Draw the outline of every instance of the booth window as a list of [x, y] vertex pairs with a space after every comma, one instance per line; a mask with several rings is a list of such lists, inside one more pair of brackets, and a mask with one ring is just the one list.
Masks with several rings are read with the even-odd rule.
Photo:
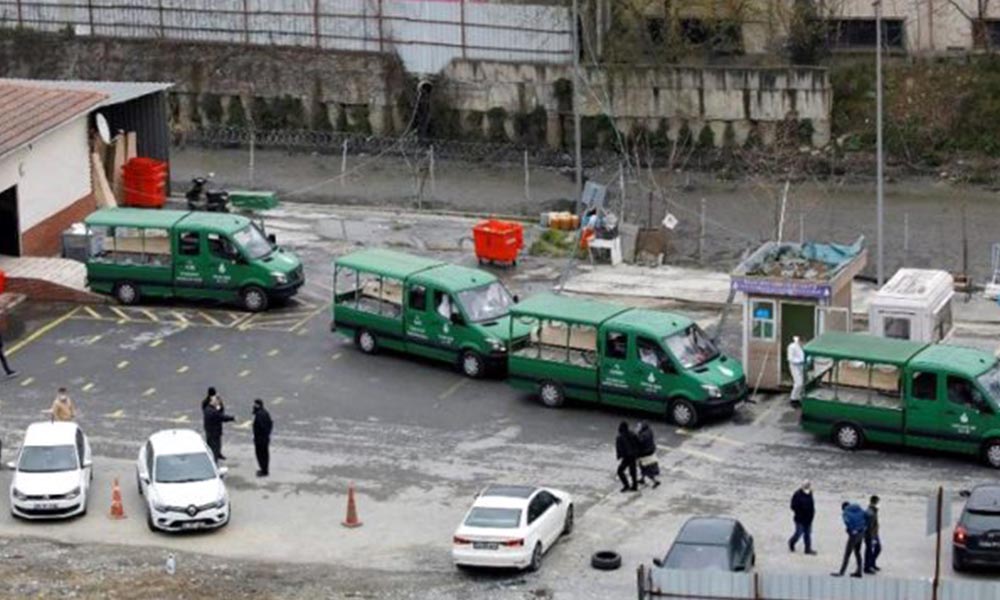
[[751, 337], [755, 339], [774, 341], [775, 337], [775, 303], [772, 301], [753, 301], [751, 305]]
[[951, 332], [952, 326], [952, 312], [951, 303], [947, 302], [934, 316], [935, 320], [934, 325], [935, 329], [934, 334], [934, 341], [939, 341], [946, 337]]
[[884, 337], [896, 339], [907, 340], [911, 340], [911, 319], [904, 317], [890, 317], [888, 316], [884, 318], [883, 333]]

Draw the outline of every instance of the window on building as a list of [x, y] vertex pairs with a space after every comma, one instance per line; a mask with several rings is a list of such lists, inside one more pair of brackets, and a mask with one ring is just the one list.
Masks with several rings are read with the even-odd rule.
[[[877, 32], [875, 18], [851, 18], [849, 19], [830, 19], [826, 20], [827, 28], [827, 43], [830, 48], [837, 49], [855, 49], [874, 48], [876, 44]], [[882, 35], [883, 47], [901, 49], [905, 48], [905, 28], [903, 19], [882, 19]]]
[[726, 20], [710, 20], [694, 18], [681, 18], [679, 22], [679, 32], [682, 39], [689, 44], [696, 46], [703, 46], [718, 54], [739, 54], [743, 53], [742, 28], [739, 22]]
[[1000, 48], [1000, 19], [980, 19], [973, 21], [973, 45], [977, 48]]
[[751, 302], [751, 336], [753, 339], [773, 341], [775, 337], [776, 322], [775, 319], [776, 307], [774, 301], [765, 301], [760, 300]]
[[883, 332], [884, 337], [896, 339], [911, 340], [911, 319], [904, 317], [888, 317], [884, 317]]

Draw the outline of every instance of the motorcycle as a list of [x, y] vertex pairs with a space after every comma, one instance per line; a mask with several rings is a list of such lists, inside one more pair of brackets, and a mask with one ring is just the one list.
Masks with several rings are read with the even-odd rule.
[[207, 185], [210, 178], [214, 176], [214, 173], [209, 173], [208, 177], [197, 177], [192, 180], [191, 188], [186, 192], [185, 196], [187, 200], [188, 209], [194, 211], [220, 212], [229, 213], [229, 195], [228, 191], [222, 190], [213, 190], [207, 189]]

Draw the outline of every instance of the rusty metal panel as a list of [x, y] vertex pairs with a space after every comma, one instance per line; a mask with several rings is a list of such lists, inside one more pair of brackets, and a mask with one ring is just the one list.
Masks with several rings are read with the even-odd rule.
[[748, 600], [754, 598], [754, 575], [743, 573], [730, 573], [711, 570], [681, 570], [652, 568], [651, 573], [651, 596], [691, 597], [724, 600]]

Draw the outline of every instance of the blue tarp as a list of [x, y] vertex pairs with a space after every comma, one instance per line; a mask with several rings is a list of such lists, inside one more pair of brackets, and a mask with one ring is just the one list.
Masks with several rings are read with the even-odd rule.
[[835, 269], [853, 259], [862, 251], [865, 239], [862, 234], [853, 244], [849, 245], [830, 243], [824, 243], [806, 242], [802, 244], [801, 253], [804, 258], [822, 262]]

